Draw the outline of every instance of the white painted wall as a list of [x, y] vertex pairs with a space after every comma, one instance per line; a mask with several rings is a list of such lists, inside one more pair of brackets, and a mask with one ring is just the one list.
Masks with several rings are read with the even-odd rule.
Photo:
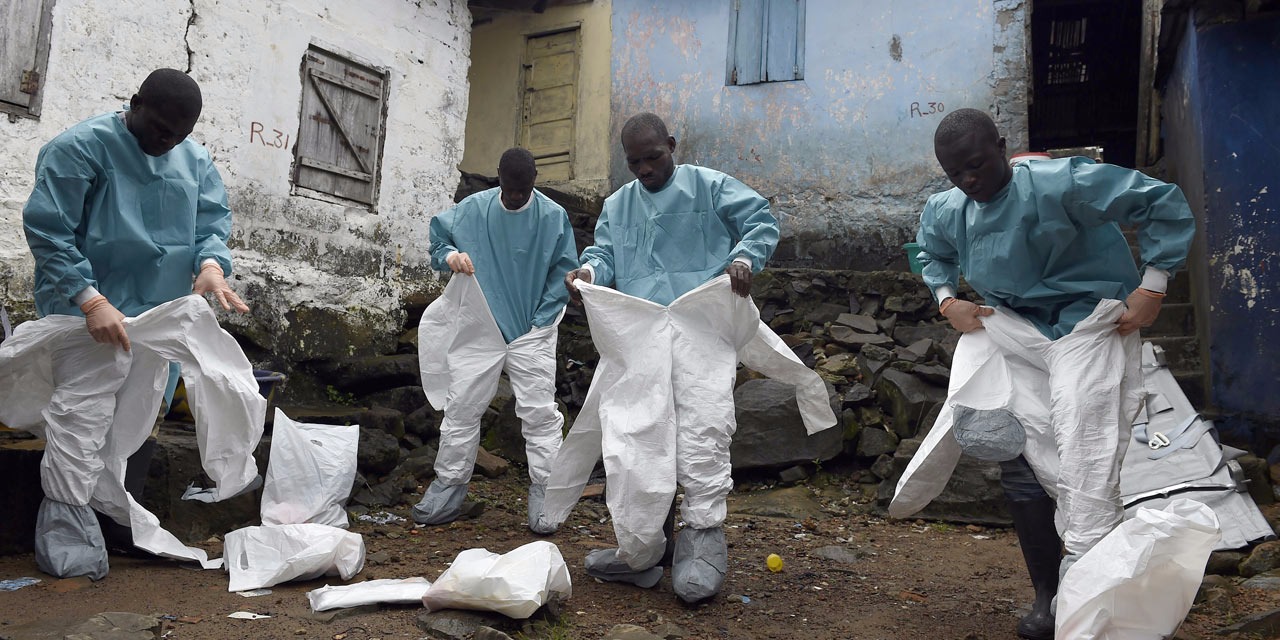
[[[376, 333], [394, 333], [402, 320], [401, 301], [409, 293], [438, 286], [428, 267], [427, 226], [431, 215], [451, 205], [461, 159], [467, 106], [470, 17], [465, 0], [268, 0], [261, 2], [134, 0], [127, 5], [107, 0], [56, 0], [41, 119], [0, 119], [0, 287], [0, 303], [21, 308], [30, 299], [33, 262], [21, 231], [21, 209], [32, 187], [34, 161], [41, 145], [70, 125], [101, 112], [119, 109], [151, 69], [166, 66], [187, 70], [202, 86], [205, 108], [193, 136], [208, 146], [227, 186], [235, 218], [232, 242], [236, 273], [234, 285], [254, 309], [250, 316], [227, 319], [266, 346], [302, 355], [315, 345], [322, 353], [334, 337], [311, 346], [291, 325], [299, 309], [319, 310]], [[292, 148], [298, 133], [302, 56], [310, 43], [389, 71], [390, 85], [378, 206], [375, 211], [291, 195]], [[271, 143], [277, 130], [289, 138], [289, 148], [278, 148], [250, 135], [257, 122]]]

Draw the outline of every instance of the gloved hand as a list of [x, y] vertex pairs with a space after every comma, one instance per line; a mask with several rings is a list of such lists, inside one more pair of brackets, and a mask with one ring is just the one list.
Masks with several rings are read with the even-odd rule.
[[1133, 291], [1126, 299], [1127, 308], [1117, 322], [1117, 331], [1121, 336], [1126, 336], [1142, 328], [1150, 327], [1156, 319], [1162, 307], [1163, 294], [1139, 288]]
[[203, 296], [211, 292], [225, 311], [234, 308], [237, 312], [244, 313], [250, 309], [229, 286], [225, 280], [221, 266], [215, 263], [210, 263], [203, 265], [193, 287], [193, 293]]
[[753, 276], [751, 268], [738, 261], [734, 261], [729, 264], [725, 271], [731, 278], [731, 286], [734, 293], [744, 298], [750, 295]]
[[453, 252], [445, 260], [454, 273], [461, 273], [469, 275], [474, 275], [474, 266], [468, 254], [461, 252]]
[[574, 281], [580, 280], [586, 283], [592, 283], [592, 272], [584, 268], [579, 268], [568, 272], [565, 277], [565, 284], [570, 296], [571, 300], [574, 304], [581, 305], [581, 294]]
[[983, 328], [979, 318], [992, 315], [995, 311], [990, 307], [980, 306], [970, 302], [956, 298], [947, 298], [940, 307], [940, 311], [948, 320], [953, 327], [962, 333], [966, 333]]
[[80, 307], [85, 316], [87, 329], [96, 342], [115, 345], [128, 351], [132, 348], [122, 321], [126, 317], [110, 303], [105, 296], [99, 295], [82, 304]]

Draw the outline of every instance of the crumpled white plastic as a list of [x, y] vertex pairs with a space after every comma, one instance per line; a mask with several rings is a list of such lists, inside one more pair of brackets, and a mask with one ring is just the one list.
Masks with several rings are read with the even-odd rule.
[[326, 585], [307, 594], [312, 611], [318, 612], [339, 608], [348, 608], [377, 603], [400, 604], [420, 604], [431, 583], [421, 576], [402, 579], [378, 579], [348, 585], [334, 586]]
[[[215, 482], [212, 488], [198, 490], [204, 501], [219, 501], [253, 488], [260, 481], [253, 453], [262, 434], [266, 407], [248, 361], [234, 339], [219, 327], [216, 316], [205, 300], [195, 295], [165, 303], [124, 322], [132, 345], [128, 378], [116, 394], [114, 417], [101, 450], [84, 456], [99, 455], [105, 466], [95, 485], [88, 477], [67, 478], [67, 486], [93, 487], [90, 505], [132, 529], [135, 546], [159, 556], [200, 562], [204, 568], [219, 568], [221, 560], [208, 560], [205, 550], [186, 546], [159, 525], [158, 519], [129, 496], [122, 485], [127, 459], [150, 434], [163, 393], [168, 361], [179, 361], [193, 414], [204, 471]], [[79, 341], [90, 341], [83, 317], [53, 315], [21, 325], [0, 347], [0, 423], [45, 437], [43, 412], [53, 396], [52, 354], [55, 348]]]
[[[541, 524], [549, 529], [560, 526], [577, 502], [597, 461], [603, 456], [607, 477], [607, 498], [619, 545], [618, 558], [639, 570], [653, 565], [662, 553], [664, 537], [660, 529], [677, 485], [675, 388], [701, 389], [710, 384], [726, 384], [725, 393], [707, 392], [700, 397], [703, 414], [733, 417], [731, 382], [737, 362], [796, 387], [799, 406], [808, 434], [836, 425], [824, 381], [810, 369], [762, 322], [752, 300], [732, 294], [728, 276], [720, 276], [664, 306], [607, 288], [579, 282], [594, 342], [601, 356], [581, 412], [561, 446], [548, 483]], [[728, 476], [729, 455], [713, 456], [710, 442], [703, 450], [690, 452], [702, 474]], [[691, 510], [686, 499], [685, 520], [700, 528], [718, 526], [724, 515]], [[723, 439], [733, 435], [730, 421]]]
[[336, 425], [297, 423], [290, 419], [278, 407], [275, 412], [268, 468], [265, 477], [260, 511], [263, 525], [315, 523], [345, 528], [349, 526], [345, 505], [356, 472], [359, 429], [358, 425]]
[[271, 525], [247, 527], [227, 533], [224, 539], [224, 558], [230, 577], [228, 591], [234, 592], [267, 587], [294, 580], [308, 580], [327, 575], [337, 575], [346, 580], [359, 573], [364, 566], [365, 546], [361, 535], [328, 525], [307, 523], [303, 524]]
[[1206, 563], [1220, 536], [1218, 520], [1210, 507], [1192, 500], [1177, 499], [1162, 510], [1142, 508], [1129, 520], [1121, 524], [1084, 554], [1067, 572], [1058, 590], [1055, 637], [1077, 640], [1159, 640], [1172, 634], [1189, 611], [1202, 580]]
[[484, 549], [469, 549], [459, 553], [450, 566], [431, 586], [422, 598], [424, 605], [431, 611], [450, 608], [494, 611], [516, 619], [526, 619], [557, 593], [563, 600], [571, 596], [572, 589], [569, 571], [559, 550], [552, 542], [540, 540], [523, 545], [505, 554], [496, 554]]

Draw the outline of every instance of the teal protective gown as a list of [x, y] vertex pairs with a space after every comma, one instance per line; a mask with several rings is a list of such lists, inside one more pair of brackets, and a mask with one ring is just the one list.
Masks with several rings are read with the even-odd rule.
[[613, 287], [624, 293], [665, 305], [722, 273], [736, 257], [749, 258], [753, 272], [760, 272], [776, 246], [780, 232], [767, 200], [743, 183], [719, 171], [692, 165], [678, 165], [668, 183], [658, 192], [648, 192], [639, 181], [631, 181], [608, 198], [595, 228], [595, 244], [583, 252], [581, 261], [594, 269], [594, 284]]
[[35, 260], [35, 300], [39, 314], [83, 315], [72, 298], [92, 285], [126, 316], [132, 316], [191, 293], [194, 276], [205, 259], [216, 259], [227, 276], [231, 274], [231, 256], [226, 244], [232, 219], [223, 183], [207, 151], [190, 137], [159, 158], [143, 153], [119, 113], [107, 113], [82, 122], [61, 133], [42, 148], [37, 158], [35, 187], [23, 211], [24, 229]]
[[566, 273], [576, 267], [574, 232], [564, 209], [541, 193], [535, 190], [528, 205], [521, 211], [507, 211], [500, 201], [500, 188], [493, 188], [465, 198], [451, 209], [435, 216], [430, 223], [430, 250], [433, 268], [444, 271], [450, 269], [445, 258], [454, 251], [468, 253], [475, 269], [475, 276], [501, 332], [508, 344], [536, 327], [544, 327], [554, 323], [569, 298], [563, 282]]
[[1140, 283], [1139, 273], [1119, 225], [1136, 226], [1143, 265], [1172, 272], [1184, 264], [1194, 232], [1194, 218], [1179, 187], [1153, 179], [1137, 171], [1076, 157], [1056, 160], [1039, 160], [1016, 165], [1011, 182], [988, 203], [977, 203], [957, 188], [930, 197], [923, 211], [918, 236], [924, 281], [933, 291], [946, 284], [956, 290], [960, 273], [990, 306], [1006, 306], [1028, 320], [1051, 340], [1070, 334], [1077, 322], [1089, 316], [1101, 299], [1125, 299]]

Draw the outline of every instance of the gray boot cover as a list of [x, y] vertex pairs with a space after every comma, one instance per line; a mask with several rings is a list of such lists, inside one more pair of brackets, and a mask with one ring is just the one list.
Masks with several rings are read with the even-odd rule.
[[647, 569], [638, 571], [616, 558], [617, 549], [595, 550], [588, 554], [584, 563], [588, 574], [592, 577], [605, 581], [622, 582], [635, 585], [644, 588], [651, 588], [659, 582], [663, 574], [663, 568], [656, 565]]
[[680, 599], [688, 603], [695, 603], [716, 595], [722, 587], [727, 571], [727, 546], [722, 527], [705, 529], [684, 528], [676, 538], [672, 570], [673, 589]]
[[75, 506], [44, 498], [39, 508], [35, 534], [35, 556], [38, 567], [44, 572], [59, 578], [86, 576], [95, 581], [104, 578], [109, 572], [108, 558], [104, 539], [94, 511], [87, 505]]
[[1004, 409], [978, 410], [957, 404], [953, 413], [953, 434], [963, 453], [980, 460], [1000, 462], [1014, 459], [1023, 452], [1026, 439], [1026, 430], [1013, 414]]
[[462, 505], [468, 491], [468, 484], [446, 485], [435, 479], [430, 485], [419, 503], [413, 507], [412, 514], [413, 518], [418, 524], [433, 525], [445, 524], [456, 519], [461, 515]]
[[546, 485], [542, 484], [531, 484], [529, 489], [528, 502], [528, 523], [531, 530], [536, 533], [546, 535], [554, 533], [558, 527], [547, 524], [542, 517], [541, 519], [545, 497]]

